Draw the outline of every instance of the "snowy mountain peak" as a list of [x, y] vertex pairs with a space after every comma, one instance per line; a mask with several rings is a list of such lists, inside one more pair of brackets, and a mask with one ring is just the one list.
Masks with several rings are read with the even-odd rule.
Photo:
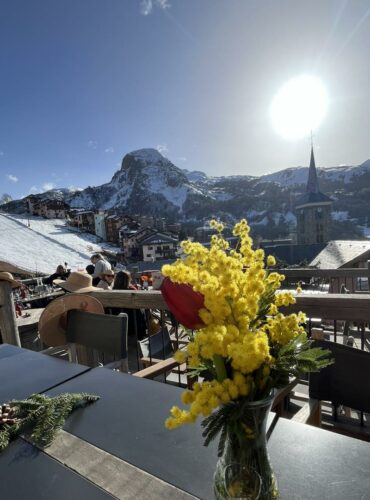
[[136, 150], [129, 153], [123, 158], [122, 165], [123, 167], [124, 162], [127, 157], [134, 157], [135, 159], [140, 160], [147, 164], [150, 163], [160, 163], [158, 164], [166, 163], [172, 163], [162, 155], [157, 149], [151, 148], [144, 148], [142, 149]]

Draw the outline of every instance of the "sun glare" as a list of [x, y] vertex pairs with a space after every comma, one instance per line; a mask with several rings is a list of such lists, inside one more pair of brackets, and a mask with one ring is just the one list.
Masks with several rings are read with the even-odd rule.
[[292, 79], [285, 84], [277, 93], [272, 102], [270, 112], [272, 123], [277, 133], [286, 139], [293, 140], [305, 137], [320, 125], [326, 114], [328, 106], [328, 97], [327, 92], [321, 80], [316, 77], [307, 75], [303, 75]]

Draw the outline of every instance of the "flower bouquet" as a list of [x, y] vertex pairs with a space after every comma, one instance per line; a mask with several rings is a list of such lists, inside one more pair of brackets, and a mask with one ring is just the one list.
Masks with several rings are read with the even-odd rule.
[[162, 273], [166, 277], [162, 285], [162, 293], [171, 311], [179, 322], [189, 329], [189, 344], [175, 355], [179, 363], [187, 362], [192, 375], [200, 380], [182, 394], [182, 402], [188, 409], [173, 407], [165, 424], [168, 429], [195, 422], [198, 416], [204, 417], [202, 424], [206, 446], [219, 435], [218, 460], [214, 481], [215, 498], [278, 498], [278, 491], [276, 481], [268, 459], [265, 431], [267, 416], [271, 407], [275, 390], [288, 384], [290, 377], [295, 377], [305, 372], [316, 371], [332, 363], [329, 351], [313, 347], [305, 332], [305, 317], [303, 313], [285, 315], [278, 309], [296, 303], [293, 294], [287, 291], [278, 291], [285, 276], [270, 270], [275, 264], [275, 258], [269, 255], [266, 260], [262, 249], [253, 250], [247, 220], [242, 220], [233, 227], [233, 235], [239, 238], [237, 247], [232, 250], [223, 236], [223, 224], [213, 220], [209, 225], [215, 230], [209, 249], [197, 242], [185, 241], [181, 244], [185, 255], [184, 259], [162, 267]]

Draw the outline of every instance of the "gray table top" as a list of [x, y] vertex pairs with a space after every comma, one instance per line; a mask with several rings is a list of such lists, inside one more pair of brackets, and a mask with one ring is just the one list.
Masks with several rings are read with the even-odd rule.
[[23, 352], [23, 350], [16, 346], [8, 344], [0, 344], [0, 359], [7, 358], [5, 357], [13, 356], [19, 354]]
[[[12, 354], [0, 360], [0, 380], [4, 380], [3, 375], [12, 369], [14, 381], [10, 384], [9, 391], [13, 398], [25, 396], [13, 395], [17, 390], [27, 395], [31, 386], [46, 389], [47, 384], [58, 380], [59, 385], [46, 392], [51, 396], [64, 392], [91, 392], [100, 396], [100, 400], [90, 406], [74, 412], [67, 421], [64, 428], [70, 435], [130, 464], [173, 486], [198, 498], [213, 499], [212, 480], [217, 458], [215, 443], [206, 448], [202, 446], [201, 428], [199, 424], [186, 426], [172, 431], [165, 430], [164, 423], [171, 406], [179, 404], [181, 390], [176, 387], [115, 372], [102, 368], [76, 372], [74, 378], [61, 383], [63, 376], [71, 377], [69, 369], [59, 363], [72, 367], [80, 367], [40, 354], [22, 350], [17, 354]], [[281, 498], [289, 500], [334, 499], [339, 500], [370, 500], [370, 447], [368, 443], [280, 418], [274, 427], [268, 446], [272, 463], [277, 476]], [[0, 454], [0, 492], [2, 487], [1, 474], [14, 463], [13, 449], [24, 458], [25, 477], [40, 474], [51, 465], [44, 462], [53, 459], [44, 457], [37, 450], [38, 461], [34, 461], [35, 448], [31, 446], [26, 453], [18, 451], [22, 441], [16, 441], [5, 455]], [[15, 348], [0, 346], [0, 357], [2, 351], [13, 352]], [[79, 491], [79, 486], [71, 486], [72, 496], [64, 494], [64, 498], [73, 498], [73, 488]], [[16, 376], [23, 363], [24, 377]], [[48, 371], [54, 374], [54, 381], [46, 377]], [[16, 474], [16, 468], [9, 472]], [[1, 465], [6, 461], [6, 469]], [[63, 469], [62, 476], [68, 473]], [[3, 388], [0, 384], [0, 396]]]
[[72, 364], [60, 359], [40, 353], [4, 344], [0, 348], [0, 402], [6, 402], [12, 399], [21, 399], [29, 397], [31, 394], [43, 392], [63, 382], [91, 369], [83, 365]]
[[[197, 497], [213, 499], [212, 480], [216, 462], [216, 443], [206, 448], [202, 446], [201, 430], [199, 425], [187, 426], [171, 431], [164, 429], [164, 422], [172, 405], [179, 403], [181, 390], [175, 387], [98, 368], [82, 375], [50, 391], [52, 395], [66, 391], [87, 391], [100, 395], [101, 399], [93, 405], [73, 414], [66, 424], [65, 430], [74, 435]], [[368, 474], [370, 461], [370, 447], [368, 443], [280, 418], [273, 430], [268, 447], [277, 476], [282, 498], [294, 500], [335, 498], [337, 500], [370, 499], [370, 479]]]
[[100, 400], [81, 411], [77, 409], [70, 417], [63, 428], [68, 432], [108, 452], [182, 490], [201, 498], [213, 498], [212, 479], [217, 459], [216, 446], [212, 445], [208, 448], [203, 448], [200, 425], [193, 425], [170, 431], [165, 428], [164, 423], [172, 406], [180, 404], [181, 389], [176, 387], [119, 373], [103, 368], [96, 368], [48, 392], [49, 396], [65, 392], [90, 392], [100, 396]]
[[311, 426], [280, 418], [269, 440], [268, 446], [273, 466], [277, 476], [281, 498], [289, 500], [322, 499], [349, 500], [370, 500], [370, 443]]
[[7, 449], [0, 453], [0, 498], [12, 500], [38, 500], [42, 499], [49, 500], [82, 500], [86, 499], [93, 500], [107, 500], [113, 498], [110, 494], [98, 487], [28, 443], [19, 439], [11, 443]]

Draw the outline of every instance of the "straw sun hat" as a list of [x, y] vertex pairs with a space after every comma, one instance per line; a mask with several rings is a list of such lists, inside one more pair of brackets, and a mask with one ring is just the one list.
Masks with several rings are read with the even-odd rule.
[[58, 285], [62, 288], [70, 292], [78, 292], [82, 293], [92, 291], [102, 291], [99, 288], [92, 286], [92, 276], [86, 273], [80, 272], [71, 272], [66, 280], [57, 279], [52, 282]]
[[104, 314], [104, 309], [102, 304], [95, 298], [85, 295], [75, 293], [77, 294], [68, 294], [58, 298], [49, 303], [40, 316], [39, 325], [39, 332], [42, 342], [51, 347], [66, 345], [67, 313], [69, 310], [76, 309], [97, 314]]
[[17, 288], [21, 286], [21, 284], [19, 281], [15, 280], [12, 274], [8, 272], [0, 272], [0, 281], [6, 281], [10, 283], [12, 288]]

